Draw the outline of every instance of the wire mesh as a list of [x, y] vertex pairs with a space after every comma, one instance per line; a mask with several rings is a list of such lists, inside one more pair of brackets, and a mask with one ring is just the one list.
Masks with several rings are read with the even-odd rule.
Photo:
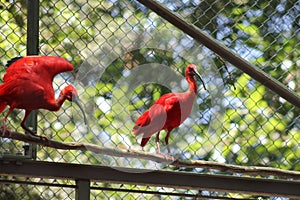
[[[206, 92], [198, 81], [198, 95], [189, 118], [178, 128], [172, 131], [170, 139], [171, 154], [183, 159], [201, 159], [233, 164], [246, 165], [266, 166], [299, 171], [300, 153], [299, 109], [295, 107], [236, 68], [226, 63], [235, 80], [230, 80], [229, 76], [218, 56], [136, 1], [125, 0], [117, 1], [110, 0], [102, 1], [91, 0], [42, 1], [40, 7], [40, 55], [57, 55], [70, 61], [75, 67], [74, 71], [56, 77], [53, 84], [56, 94], [70, 81], [75, 85], [88, 116], [89, 125], [85, 126], [76, 106], [66, 101], [58, 112], [40, 110], [38, 116], [38, 134], [62, 142], [87, 142], [110, 148], [136, 149], [156, 153], [155, 136], [153, 136], [143, 150], [139, 144], [141, 138], [134, 137], [132, 130], [135, 120], [145, 111], [163, 94], [170, 92], [180, 92], [188, 89], [183, 74], [185, 66], [189, 63], [195, 63], [208, 89]], [[299, 76], [298, 69], [300, 65], [299, 30], [300, 0], [264, 1], [257, 0], [205, 1], [194, 0], [188, 1], [160, 0], [162, 4], [228, 47], [238, 55], [260, 68], [295, 92], [299, 93]], [[0, 2], [0, 20], [1, 26], [0, 39], [1, 65], [5, 66], [7, 59], [26, 54], [26, 32], [26, 0]], [[58, 162], [84, 163], [137, 168], [175, 170], [180, 169], [166, 167], [152, 162], [113, 157], [78, 151], [64, 151], [38, 146], [37, 159]], [[12, 154], [22, 153], [24, 143], [7, 139], [1, 139], [0, 152]], [[8, 128], [20, 132], [24, 132], [19, 124], [24, 115], [23, 111], [16, 110], [9, 116]], [[163, 139], [167, 133], [162, 131], [160, 144], [163, 152], [168, 153]], [[169, 79], [171, 72], [180, 77], [180, 82]], [[148, 198], [147, 194], [137, 194], [134, 198]], [[74, 197], [74, 193], [61, 195]], [[51, 196], [51, 188], [40, 189], [47, 190]], [[169, 199], [163, 195], [157, 199]], [[1, 74], [5, 74], [5, 69], [1, 68]], [[124, 198], [130, 198], [124, 191]], [[137, 69], [144, 70], [139, 75]], [[113, 192], [106, 198], [114, 196]], [[53, 192], [59, 194], [65, 191]]]
[[[114, 184], [93, 182], [90, 186], [91, 190], [90, 199], [162, 199], [193, 199], [197, 198], [206, 199], [246, 199], [244, 198], [252, 199], [251, 195], [248, 195], [236, 193], [218, 192], [214, 192], [203, 190], [195, 190], [179, 189], [164, 187], [160, 187], [144, 186], [124, 184]], [[55, 199], [62, 199], [66, 200], [75, 198], [75, 190], [76, 186], [74, 181], [66, 181], [51, 179], [31, 178], [9, 177], [0, 177], [1, 199]], [[256, 196], [259, 198], [264, 198], [264, 196]]]

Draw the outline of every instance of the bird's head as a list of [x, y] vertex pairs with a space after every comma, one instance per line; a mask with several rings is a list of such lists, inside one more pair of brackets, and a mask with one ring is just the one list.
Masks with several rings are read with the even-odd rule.
[[62, 94], [64, 98], [72, 102], [74, 98], [75, 99], [79, 98], [78, 97], [78, 94], [76, 90], [72, 85], [70, 85], [66, 86], [61, 92], [61, 96]]
[[87, 119], [83, 108], [79, 101], [79, 97], [77, 92], [75, 88], [71, 85], [66, 86], [62, 91], [61, 90], [60, 96], [65, 99], [71, 102], [72, 102], [76, 103], [80, 110], [82, 111], [84, 119], [85, 124], [87, 124]]
[[203, 80], [200, 75], [201, 74], [197, 71], [197, 67], [193, 64], [188, 64], [190, 65], [187, 65], [185, 73], [186, 77], [193, 78], [194, 78], [194, 76], [198, 77], [202, 83], [205, 90], [206, 90], [206, 88]]

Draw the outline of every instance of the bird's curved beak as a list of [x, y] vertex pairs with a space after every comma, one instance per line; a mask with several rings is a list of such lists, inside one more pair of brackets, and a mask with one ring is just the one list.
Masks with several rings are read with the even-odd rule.
[[195, 69], [194, 70], [195, 75], [199, 78], [202, 83], [205, 90], [207, 90], [203, 80], [201, 77], [199, 72]]
[[79, 108], [83, 114], [84, 120], [85, 125], [87, 125], [87, 119], [83, 108], [81, 104], [80, 105], [79, 97], [74, 95], [73, 95], [72, 99], [72, 103], [73, 101]]

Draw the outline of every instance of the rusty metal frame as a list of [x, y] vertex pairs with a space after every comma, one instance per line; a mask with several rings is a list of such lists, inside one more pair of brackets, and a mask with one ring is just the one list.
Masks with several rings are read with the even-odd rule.
[[[190, 189], [214, 191], [222, 191], [247, 194], [285, 197], [300, 198], [300, 181], [290, 180], [282, 180], [261, 178], [241, 177], [225, 175], [220, 175], [204, 174], [181, 172], [165, 171], [151, 171], [140, 169], [118, 168], [114, 168], [102, 166], [62, 163], [38, 161], [23, 159], [8, 159], [0, 158], [0, 176], [7, 176], [33, 177], [42, 178], [65, 179], [80, 181], [82, 188], [89, 188], [88, 183], [93, 181], [100, 182], [154, 186], [186, 189]], [[82, 196], [86, 196], [86, 193], [82, 193]]]
[[[11, 176], [67, 179], [76, 180], [76, 199], [88, 199], [91, 181], [114, 183], [143, 185], [189, 189], [216, 191], [221, 191], [259, 195], [300, 198], [300, 182], [293, 180], [284, 180], [244, 177], [206, 174], [166, 171], [149, 171], [134, 169], [134, 173], [126, 172], [132, 169], [76, 164], [38, 161], [33, 160], [29, 160], [17, 158], [0, 158], [0, 176]], [[283, 85], [233, 53], [225, 47], [219, 44], [212, 38], [208, 36], [197, 28], [183, 20], [167, 9], [163, 7], [157, 2], [150, 0], [137, 0], [189, 35], [193, 37], [196, 41], [200, 42], [225, 59], [229, 62], [254, 78], [270, 89], [277, 93], [294, 105], [300, 108], [300, 99], [297, 94], [289, 90]], [[39, 38], [39, 0], [28, 0], [27, 42], [27, 55], [34, 55], [38, 54]], [[33, 127], [36, 127], [36, 113], [31, 122]], [[34, 149], [31, 149], [33, 158], [35, 158], [36, 153]]]
[[[27, 38], [26, 47], [27, 55], [38, 55], [39, 53], [39, 10], [40, 4], [39, 0], [27, 0]], [[30, 114], [25, 122], [27, 126], [32, 128], [33, 132], [37, 132], [38, 123], [37, 122], [37, 116], [38, 112], [39, 111], [35, 110], [30, 113]], [[27, 157], [31, 157], [32, 159], [36, 159], [37, 151], [37, 146], [34, 144], [30, 144], [29, 147], [28, 151], [25, 151]]]

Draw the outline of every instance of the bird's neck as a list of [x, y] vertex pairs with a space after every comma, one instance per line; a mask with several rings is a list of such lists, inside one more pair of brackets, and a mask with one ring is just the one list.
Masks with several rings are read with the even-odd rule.
[[47, 109], [53, 111], [57, 111], [59, 110], [66, 99], [64, 96], [65, 95], [59, 95], [58, 99], [54, 100], [54, 99], [50, 101], [52, 102], [48, 102], [47, 107]]
[[56, 103], [58, 107], [58, 110], [60, 108], [66, 99], [67, 98], [63, 95], [61, 93], [56, 101]]
[[189, 85], [189, 89], [188, 92], [194, 93], [196, 96], [197, 92], [197, 85], [195, 80], [194, 77], [190, 76], [186, 76], [188, 77], [186, 78]]

